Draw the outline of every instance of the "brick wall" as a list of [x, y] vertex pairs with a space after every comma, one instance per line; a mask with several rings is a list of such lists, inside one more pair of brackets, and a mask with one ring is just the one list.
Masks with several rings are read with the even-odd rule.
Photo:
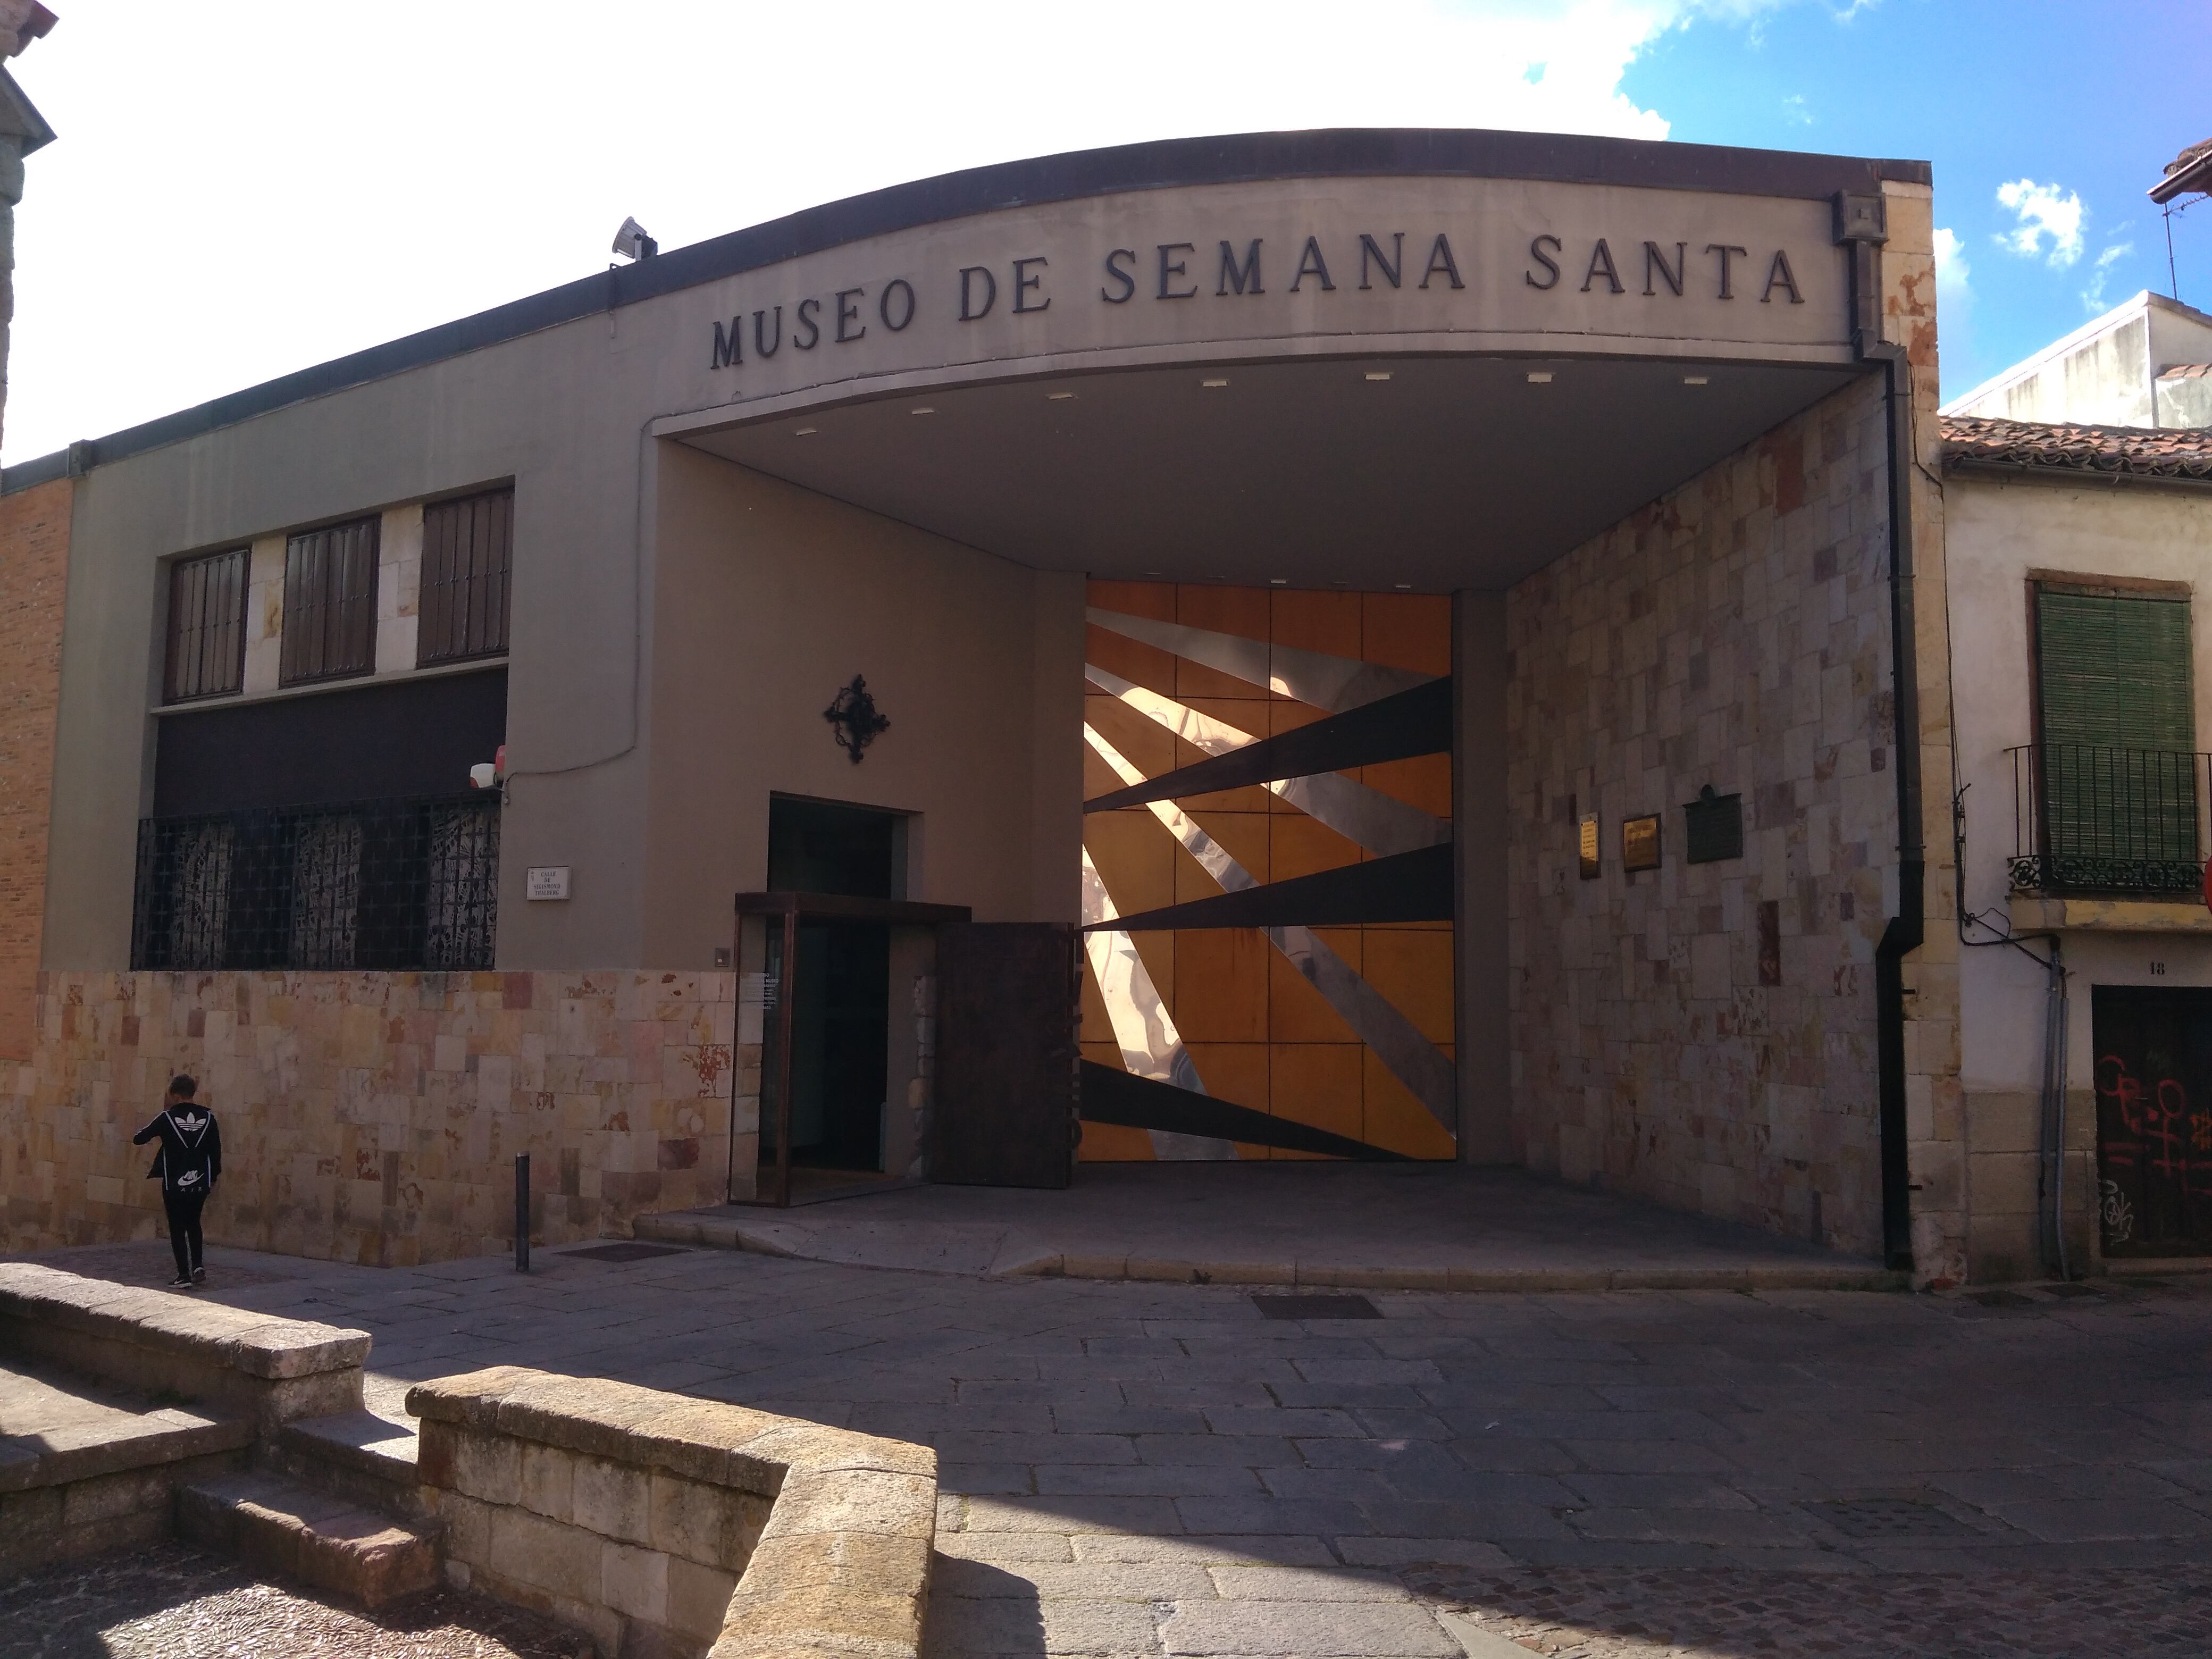
[[159, 1109], [166, 1080], [179, 1069], [194, 1073], [222, 1126], [226, 1170], [206, 1218], [210, 1241], [376, 1265], [408, 1265], [511, 1249], [514, 1154], [532, 1154], [534, 1235], [549, 1244], [626, 1232], [636, 1213], [722, 1201], [729, 1163], [734, 975], [628, 971], [474, 973], [47, 973], [39, 977], [37, 1060], [0, 1067], [0, 1249], [153, 1237], [161, 1212], [158, 1183], [144, 1179], [151, 1156], [129, 1139]]
[[[1508, 596], [1514, 1123], [1522, 1155], [1534, 1168], [1866, 1254], [1879, 1249], [1881, 1224], [1874, 952], [1894, 898], [1895, 799], [1891, 760], [1885, 423], [1879, 383], [1869, 379], [1831, 397], [1517, 586]], [[1744, 857], [1692, 866], [1683, 861], [1684, 805], [1707, 786], [1743, 798]], [[1662, 814], [1663, 866], [1631, 877], [1620, 868], [1623, 817]], [[1601, 814], [1603, 875], [1578, 878], [1574, 812]]]
[[60, 648], [74, 481], [62, 479], [0, 499], [0, 1060], [27, 1060], [32, 1054], [33, 991], [41, 948], [54, 738], [60, 685]]

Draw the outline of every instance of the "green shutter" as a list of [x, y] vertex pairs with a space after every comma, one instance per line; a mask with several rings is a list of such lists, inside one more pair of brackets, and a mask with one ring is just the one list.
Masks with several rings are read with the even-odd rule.
[[[2087, 594], [2039, 589], [2037, 615], [2046, 854], [2114, 866], [2109, 879], [2120, 885], [2136, 885], [2126, 867], [2193, 860], [2197, 856], [2190, 615], [2188, 600]], [[2084, 867], [2066, 879], [2075, 884], [2102, 883]]]

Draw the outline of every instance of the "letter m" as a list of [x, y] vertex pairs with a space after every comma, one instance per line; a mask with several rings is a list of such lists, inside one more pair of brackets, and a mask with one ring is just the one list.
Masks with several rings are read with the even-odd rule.
[[1265, 293], [1261, 283], [1260, 263], [1261, 240], [1255, 238], [1249, 244], [1242, 267], [1238, 266], [1232, 244], [1225, 240], [1220, 242], [1220, 271], [1217, 295], [1226, 295], [1232, 290], [1241, 295], [1248, 292], [1257, 295]]
[[742, 316], [732, 318], [726, 333], [724, 325], [719, 321], [714, 322], [712, 368], [718, 369], [741, 362]]

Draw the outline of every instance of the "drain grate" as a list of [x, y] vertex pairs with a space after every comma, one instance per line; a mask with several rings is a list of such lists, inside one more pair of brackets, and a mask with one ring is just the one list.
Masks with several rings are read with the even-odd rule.
[[1802, 1507], [1846, 1536], [1854, 1539], [1925, 1538], [1970, 1537], [1978, 1535], [1976, 1529], [1942, 1510], [1917, 1500], [1888, 1497], [1808, 1504]]
[[1369, 1298], [1355, 1295], [1254, 1295], [1249, 1298], [1264, 1318], [1295, 1321], [1315, 1320], [1377, 1319], [1382, 1316]]
[[632, 1242], [617, 1242], [561, 1253], [562, 1260], [577, 1259], [623, 1263], [684, 1252], [682, 1246]]
[[2027, 1308], [2035, 1306], [2035, 1299], [2015, 1291], [2002, 1290], [1972, 1294], [1970, 1299], [1984, 1308], [1997, 1309]]

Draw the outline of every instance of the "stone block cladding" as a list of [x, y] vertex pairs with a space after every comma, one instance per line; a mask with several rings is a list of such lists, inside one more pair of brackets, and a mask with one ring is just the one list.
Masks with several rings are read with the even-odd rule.
[[64, 478], [0, 499], [0, 1061], [28, 1060], [32, 1053], [35, 983], [42, 942], [53, 750], [59, 695], [62, 627], [74, 481]]
[[913, 1659], [926, 1607], [938, 1496], [936, 1454], [927, 1447], [612, 1382], [503, 1366], [421, 1383], [408, 1392], [407, 1408], [422, 1421], [416, 1478], [428, 1510], [442, 1525], [447, 1579], [591, 1631], [601, 1654], [712, 1655], [712, 1659], [780, 1659], [797, 1654], [869, 1654], [879, 1659]]
[[0, 1247], [18, 1249], [154, 1236], [161, 1212], [157, 1183], [144, 1179], [149, 1156], [129, 1137], [157, 1110], [169, 1075], [191, 1072], [223, 1125], [225, 1173], [205, 1218], [210, 1242], [370, 1264], [404, 1265], [511, 1249], [514, 1155], [532, 1153], [533, 1238], [546, 1244], [627, 1233], [635, 1214], [723, 1201], [729, 1160], [735, 975], [725, 972], [550, 971], [474, 973], [42, 973], [38, 980], [36, 1060], [0, 1067]]
[[[1863, 1254], [1879, 1250], [1881, 1224], [1874, 952], [1893, 902], [1896, 835], [1888, 640], [1886, 430], [1880, 383], [1871, 378], [1834, 394], [1521, 583], [1508, 594], [1513, 1122], [1521, 1153], [1534, 1168]], [[1742, 798], [1743, 857], [1695, 866], [1684, 861], [1684, 807], [1707, 785]], [[1631, 875], [1621, 867], [1622, 819], [1662, 817], [1662, 867]], [[1601, 877], [1579, 878], [1577, 818], [1601, 817]]]

